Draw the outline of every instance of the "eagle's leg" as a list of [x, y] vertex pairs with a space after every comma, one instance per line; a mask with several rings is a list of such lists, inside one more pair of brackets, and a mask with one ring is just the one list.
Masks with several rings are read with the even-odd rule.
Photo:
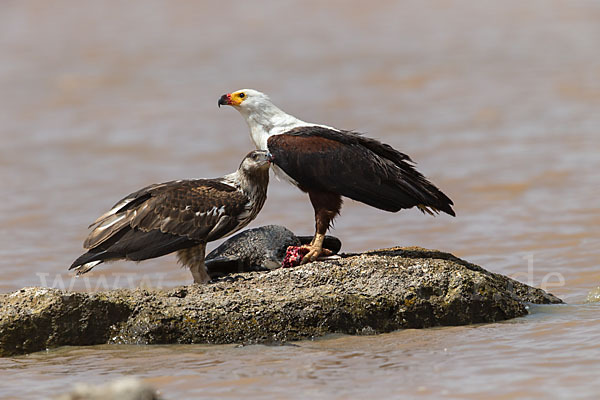
[[194, 283], [199, 284], [205, 284], [210, 280], [205, 263], [205, 256], [206, 244], [202, 243], [196, 246], [185, 249], [179, 250], [177, 254], [178, 259], [182, 265], [189, 268], [194, 280]]
[[302, 260], [302, 264], [314, 261], [323, 253], [323, 242], [326, 234], [334, 218], [339, 214], [342, 204], [342, 200], [341, 196], [335, 193], [328, 192], [308, 191], [309, 197], [315, 211], [315, 226], [316, 230], [314, 238], [308, 246], [309, 251]]
[[309, 251], [303, 258], [301, 264], [303, 264], [314, 261], [320, 256], [323, 251], [322, 246], [325, 234], [316, 233], [314, 238], [310, 245], [308, 245]]

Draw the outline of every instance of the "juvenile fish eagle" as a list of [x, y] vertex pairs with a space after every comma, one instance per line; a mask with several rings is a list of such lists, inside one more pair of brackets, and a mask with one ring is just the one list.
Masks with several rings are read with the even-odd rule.
[[94, 228], [85, 241], [84, 248], [89, 250], [75, 260], [69, 269], [75, 269], [78, 275], [85, 273], [102, 262], [120, 259], [139, 261], [161, 256], [177, 251], [178, 258], [183, 266], [189, 267], [195, 283], [205, 283], [210, 280], [204, 263], [206, 243], [227, 236], [248, 225], [257, 215], [265, 203], [269, 176], [269, 168], [272, 157], [267, 151], [257, 150], [247, 154], [236, 172], [214, 179], [179, 180], [147, 186], [125, 197], [89, 226]]
[[251, 138], [258, 149], [267, 150], [274, 156], [274, 169], [277, 174], [307, 193], [315, 211], [316, 231], [308, 253], [303, 259], [303, 263], [315, 260], [321, 253], [324, 236], [335, 216], [339, 214], [344, 196], [380, 209], [392, 212], [415, 207], [428, 214], [443, 212], [455, 216], [450, 199], [416, 170], [410, 157], [377, 140], [353, 132], [341, 130], [324, 125], [304, 122], [286, 113], [274, 105], [266, 94], [250, 89], [244, 89], [220, 96], [218, 105], [230, 105], [239, 111], [249, 125]]

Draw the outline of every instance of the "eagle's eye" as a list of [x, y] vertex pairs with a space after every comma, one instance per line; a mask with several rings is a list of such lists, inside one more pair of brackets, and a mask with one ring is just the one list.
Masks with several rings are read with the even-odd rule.
[[240, 92], [238, 96], [241, 98], [244, 98], [246, 96], [245, 93], [242, 92], [241, 94]]

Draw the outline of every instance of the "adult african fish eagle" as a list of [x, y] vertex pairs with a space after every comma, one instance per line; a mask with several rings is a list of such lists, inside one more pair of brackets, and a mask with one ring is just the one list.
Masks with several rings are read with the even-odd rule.
[[243, 89], [221, 96], [217, 104], [232, 106], [239, 111], [249, 125], [251, 138], [258, 149], [268, 150], [274, 157], [273, 168], [278, 175], [294, 184], [308, 195], [315, 211], [316, 232], [302, 263], [315, 260], [321, 253], [324, 236], [335, 216], [339, 214], [344, 196], [380, 209], [393, 212], [414, 207], [432, 215], [441, 211], [454, 216], [453, 201], [416, 170], [410, 157], [377, 140], [363, 136], [357, 133], [338, 129], [324, 125], [305, 122], [286, 113], [274, 105], [266, 94], [250, 89]]
[[180, 180], [147, 186], [125, 197], [89, 226], [94, 228], [85, 241], [84, 246], [88, 251], [75, 260], [69, 269], [75, 269], [78, 275], [85, 273], [102, 262], [120, 259], [139, 261], [165, 255], [176, 251], [180, 263], [190, 269], [195, 283], [205, 283], [210, 280], [204, 263], [206, 243], [231, 234], [248, 225], [258, 214], [265, 202], [269, 177], [269, 168], [272, 157], [267, 151], [256, 150], [246, 154], [237, 171], [219, 178], [209, 179]]

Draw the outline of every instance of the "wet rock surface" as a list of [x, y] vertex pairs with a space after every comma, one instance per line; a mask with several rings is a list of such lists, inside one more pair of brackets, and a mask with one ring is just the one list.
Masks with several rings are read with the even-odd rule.
[[392, 248], [351, 255], [343, 255], [341, 259], [316, 262], [294, 268], [234, 275], [235, 279], [201, 286], [195, 285], [162, 290], [124, 289], [94, 293], [81, 293], [42, 288], [26, 288], [13, 293], [0, 295], [0, 355], [6, 356], [31, 352], [64, 345], [88, 345], [106, 343], [148, 344], [185, 343], [259, 343], [298, 340], [333, 333], [359, 334], [388, 332], [399, 329], [492, 322], [527, 315], [527, 303], [562, 303], [557, 297], [499, 274], [492, 273], [447, 253], [419, 248]]

